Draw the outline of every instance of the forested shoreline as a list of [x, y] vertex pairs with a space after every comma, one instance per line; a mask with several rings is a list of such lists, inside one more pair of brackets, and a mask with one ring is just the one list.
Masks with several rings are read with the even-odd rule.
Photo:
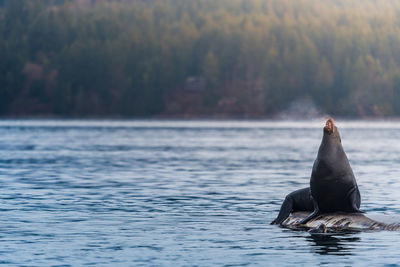
[[217, 0], [108, 0], [8, 0], [2, 0], [0, 6], [0, 116], [101, 116], [142, 117], [163, 116], [192, 117], [222, 116], [235, 117], [254, 117], [273, 116], [297, 100], [306, 99], [314, 103], [321, 112], [339, 116], [360, 117], [400, 116], [400, 1], [354, 0]]

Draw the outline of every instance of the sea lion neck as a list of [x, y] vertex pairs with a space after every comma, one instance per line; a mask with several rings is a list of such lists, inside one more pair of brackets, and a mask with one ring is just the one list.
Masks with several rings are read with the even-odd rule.
[[321, 157], [323, 157], [329, 155], [335, 151], [337, 151], [337, 149], [343, 149], [342, 147], [340, 135], [338, 130], [336, 126], [334, 126], [334, 131], [330, 132], [325, 129], [324, 128], [322, 141], [319, 149], [319, 153]]
[[335, 128], [333, 132], [331, 132], [324, 130], [324, 134], [322, 138], [321, 144], [318, 151], [318, 158], [323, 159], [333, 159], [337, 157], [335, 156], [338, 151], [343, 151], [342, 143], [340, 139], [340, 135], [338, 130], [335, 125]]

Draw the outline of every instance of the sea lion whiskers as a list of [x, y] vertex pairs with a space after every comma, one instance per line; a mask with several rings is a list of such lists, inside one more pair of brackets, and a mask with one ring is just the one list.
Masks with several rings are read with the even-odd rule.
[[333, 119], [331, 118], [329, 118], [326, 122], [324, 129], [326, 131], [330, 133], [333, 133], [335, 130], [335, 124]]

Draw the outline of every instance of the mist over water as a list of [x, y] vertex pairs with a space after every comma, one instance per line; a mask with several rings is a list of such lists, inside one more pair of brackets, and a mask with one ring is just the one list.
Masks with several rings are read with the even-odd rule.
[[[65, 265], [78, 266], [87, 264], [121, 266], [244, 266], [343, 265], [362, 266], [400, 263], [397, 249], [400, 244], [400, 232], [370, 232], [324, 235], [317, 235], [280, 228], [269, 224], [276, 216], [285, 195], [294, 190], [308, 186], [311, 170], [322, 136], [323, 120], [310, 122], [266, 121], [184, 121], [20, 120], [1, 120], [0, 125], [0, 183], [2, 190], [0, 197], [0, 255], [1, 263], [9, 265]], [[345, 122], [337, 121], [344, 147], [357, 179], [362, 198], [361, 209], [369, 213], [400, 215], [400, 141], [400, 122]]]

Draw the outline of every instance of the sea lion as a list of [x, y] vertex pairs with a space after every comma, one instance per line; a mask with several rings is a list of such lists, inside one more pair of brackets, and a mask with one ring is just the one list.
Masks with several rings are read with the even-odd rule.
[[311, 195], [310, 187], [297, 190], [287, 195], [280, 209], [280, 211], [276, 219], [271, 222], [271, 224], [281, 224], [292, 212], [303, 211], [314, 211], [314, 204]]
[[326, 125], [323, 129], [323, 138], [319, 149], [318, 154], [313, 166], [310, 182], [311, 195], [314, 203], [314, 211], [308, 216], [298, 223], [302, 225], [322, 213], [340, 212], [357, 213], [362, 213], [360, 210], [361, 196], [351, 167], [342, 146], [339, 131], [331, 118], [326, 121]]

